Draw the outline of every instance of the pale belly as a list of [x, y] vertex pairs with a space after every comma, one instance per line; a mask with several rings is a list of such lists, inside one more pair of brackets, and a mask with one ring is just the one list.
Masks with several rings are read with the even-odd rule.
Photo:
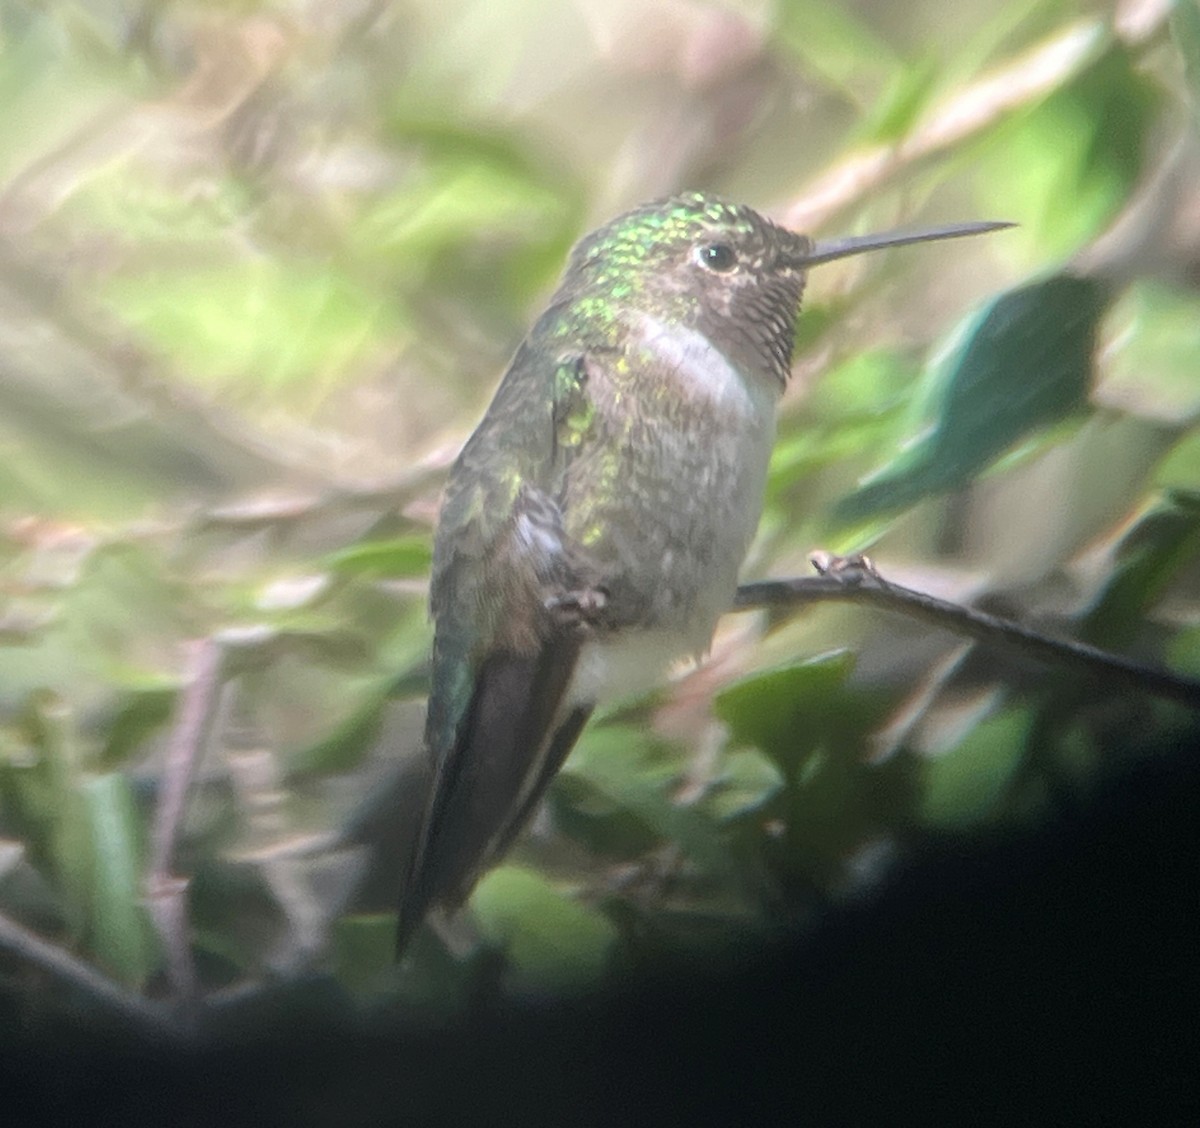
[[[661, 404], [655, 415], [642, 415], [631, 441], [623, 445], [618, 488], [597, 492], [587, 501], [589, 519], [604, 534], [586, 548], [593, 552], [601, 574], [615, 578], [614, 597], [624, 588], [628, 603], [641, 609], [629, 626], [593, 638], [584, 646], [569, 695], [573, 704], [599, 703], [651, 689], [675, 660], [701, 657], [707, 651], [718, 618], [732, 603], [739, 569], [757, 526], [773, 436], [776, 390], [762, 380], [745, 380], [703, 337], [691, 330], [643, 318], [638, 328], [655, 361]], [[612, 426], [614, 434], [624, 426], [623, 419]]]
[[660, 630], [633, 629], [622, 633], [590, 641], [582, 649], [568, 695], [571, 706], [602, 704], [643, 693], [658, 684], [671, 664], [688, 655], [688, 642], [677, 633]]
[[650, 690], [676, 660], [701, 658], [708, 649], [718, 618], [731, 607], [741, 564], [758, 524], [766, 465], [766, 452], [754, 451], [735, 462], [719, 466], [723, 472], [695, 485], [702, 500], [681, 499], [672, 512], [648, 512], [633, 524], [645, 532], [639, 536], [627, 530], [622, 538], [618, 574], [630, 579], [639, 593], [643, 614], [638, 622], [597, 635], [584, 645], [569, 696], [573, 704], [600, 703]]

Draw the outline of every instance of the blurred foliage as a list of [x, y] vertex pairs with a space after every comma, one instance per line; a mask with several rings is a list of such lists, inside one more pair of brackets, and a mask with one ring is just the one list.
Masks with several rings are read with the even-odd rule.
[[962, 346], [952, 350], [944, 369], [932, 368], [927, 392], [916, 397], [917, 406], [927, 397], [932, 427], [899, 457], [896, 463], [839, 503], [838, 514], [849, 520], [905, 507], [924, 497], [966, 486], [1001, 454], [1029, 433], [1086, 406], [1098, 325], [1107, 305], [1106, 287], [1099, 281], [1063, 274], [1008, 292], [986, 306], [977, 320], [962, 327]]
[[[171, 999], [190, 974], [215, 1003], [315, 968], [361, 1001], [460, 1006], [490, 977], [506, 992], [561, 993], [684, 952], [715, 952], [820, 917], [821, 906], [871, 887], [927, 835], [993, 833], [1085, 797], [1100, 778], [1157, 746], [1195, 743], [1199, 724], [1176, 706], [1094, 692], [1072, 676], [961, 650], [954, 640], [846, 608], [730, 620], [709, 664], [593, 720], [513, 858], [483, 880], [472, 900], [478, 936], [504, 953], [498, 973], [475, 945], [422, 934], [403, 968], [392, 966], [392, 906], [420, 799], [429, 538], [441, 476], [580, 233], [627, 205], [683, 187], [704, 187], [832, 231], [977, 217], [1016, 220], [1016, 231], [830, 265], [811, 280], [751, 573], [800, 574], [809, 550], [870, 548], [884, 574], [1143, 658], [1200, 674], [1200, 342], [1196, 287], [1200, 274], [1200, 10], [1195, 3], [840, 4], [827, 0], [576, 0], [204, 4], [182, 0], [0, 5], [0, 682], [0, 915], [135, 997]], [[43, 977], [23, 947], [7, 939], [0, 970], [29, 1009], [81, 1006], [79, 991]], [[196, 674], [197, 645], [216, 657], [210, 682]], [[173, 902], [167, 874], [189, 880]]]

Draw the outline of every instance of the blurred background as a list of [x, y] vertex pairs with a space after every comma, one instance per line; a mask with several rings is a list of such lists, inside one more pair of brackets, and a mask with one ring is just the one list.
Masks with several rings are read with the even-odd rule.
[[486, 978], [501, 995], [557, 995], [697, 952], [737, 957], [780, 931], [818, 928], [829, 908], [869, 895], [930, 843], [976, 840], [1075, 810], [1107, 779], [1196, 742], [1197, 720], [1186, 709], [967, 645], [925, 626], [847, 606], [729, 617], [706, 665], [593, 721], [522, 845], [479, 886], [471, 907], [500, 964], [424, 935], [403, 969], [392, 966], [393, 907], [414, 806], [430, 630], [424, 606], [440, 481], [580, 234], [630, 205], [686, 187], [715, 191], [819, 236], [979, 218], [1016, 221], [1014, 231], [823, 266], [810, 285], [750, 577], [804, 575], [811, 550], [869, 550], [886, 577], [1180, 671], [1200, 674], [1200, 158], [1200, 10], [1193, 1], [890, 3], [873, 0], [368, 0], [0, 2], [0, 953], [7, 1012], [26, 1022], [70, 1008], [142, 1016], [188, 995], [231, 1006], [306, 974], [357, 1000], [452, 1010]]

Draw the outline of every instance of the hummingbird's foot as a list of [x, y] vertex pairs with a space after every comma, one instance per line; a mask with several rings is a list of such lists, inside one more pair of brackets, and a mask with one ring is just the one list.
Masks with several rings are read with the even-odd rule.
[[571, 591], [548, 597], [545, 602], [545, 606], [559, 624], [565, 626], [577, 625], [594, 626], [599, 623], [600, 617], [608, 602], [608, 592], [602, 588], [595, 587]]
[[809, 561], [818, 575], [834, 577], [851, 586], [861, 582], [866, 578], [881, 579], [873, 562], [865, 554], [855, 554], [843, 556], [823, 551], [810, 553]]

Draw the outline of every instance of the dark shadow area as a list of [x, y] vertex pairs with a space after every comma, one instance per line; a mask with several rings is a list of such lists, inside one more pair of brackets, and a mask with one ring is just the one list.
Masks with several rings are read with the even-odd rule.
[[373, 1124], [390, 1123], [608, 1125], [634, 1123], [889, 1123], [897, 1109], [919, 1109], [928, 1124], [977, 1122], [1090, 1123], [1135, 1109], [1140, 1123], [1183, 1123], [1196, 1100], [1196, 955], [1200, 929], [1200, 769], [1185, 750], [1112, 781], [1088, 806], [1046, 828], [985, 846], [938, 843], [871, 901], [835, 911], [806, 941], [759, 952], [742, 963], [635, 982], [610, 997], [544, 1006], [511, 1004], [437, 1029], [354, 1015], [341, 997], [319, 983], [297, 985], [280, 996], [275, 1013], [241, 1014], [237, 1027], [199, 1047], [177, 1048], [114, 1036], [103, 1040], [50, 1030], [23, 1042], [10, 1014], [0, 1088], [8, 1124]]

